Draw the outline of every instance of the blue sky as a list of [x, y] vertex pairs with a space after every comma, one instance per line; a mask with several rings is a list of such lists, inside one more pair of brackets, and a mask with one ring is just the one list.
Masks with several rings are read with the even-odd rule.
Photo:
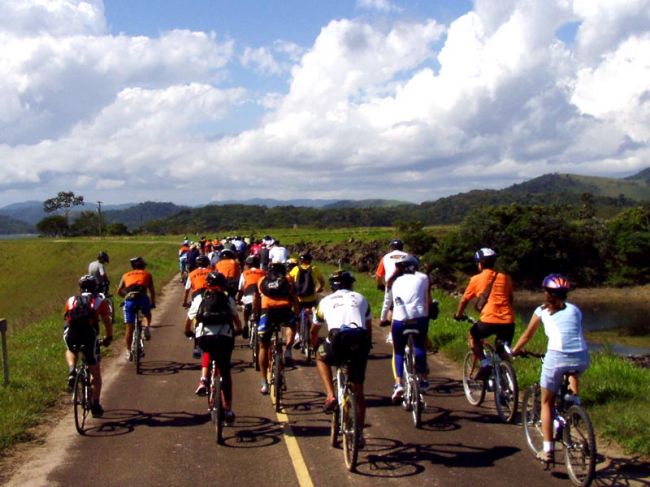
[[257, 198], [388, 198], [420, 202], [478, 188], [500, 188], [553, 171], [617, 177], [629, 175], [650, 165], [650, 0], [490, 0], [402, 1], [380, 0], [319, 1], [115, 0], [8, 0], [0, 5], [0, 206], [29, 199], [45, 199], [65, 189], [108, 204], [154, 200], [197, 205], [217, 200]]

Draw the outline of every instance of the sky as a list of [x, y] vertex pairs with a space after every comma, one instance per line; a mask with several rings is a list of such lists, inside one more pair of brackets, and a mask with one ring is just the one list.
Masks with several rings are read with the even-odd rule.
[[0, 0], [0, 206], [28, 200], [45, 200], [64, 190], [107, 204], [165, 201], [189, 205], [254, 198], [391, 199], [422, 202], [474, 189], [501, 188], [552, 172], [624, 178], [650, 165], [650, 0]]

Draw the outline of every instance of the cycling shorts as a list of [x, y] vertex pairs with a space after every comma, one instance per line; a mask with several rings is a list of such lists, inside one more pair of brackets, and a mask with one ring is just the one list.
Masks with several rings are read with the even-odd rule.
[[259, 337], [263, 344], [268, 345], [270, 342], [273, 334], [278, 327], [285, 326], [293, 327], [295, 320], [295, 316], [291, 308], [292, 307], [279, 307], [277, 308], [271, 308], [263, 309], [259, 320], [258, 329]]
[[150, 302], [149, 298], [147, 294], [136, 294], [133, 298], [125, 300], [124, 305], [124, 320], [126, 324], [135, 324], [136, 318], [136, 312], [138, 308], [142, 311], [142, 313], [146, 316], [150, 315], [151, 309]]
[[508, 344], [512, 344], [515, 330], [515, 323], [507, 324], [495, 324], [483, 323], [479, 321], [471, 327], [469, 331], [472, 338], [476, 341], [484, 339], [495, 334], [496, 339]]
[[563, 352], [552, 350], [547, 350], [542, 367], [540, 382], [541, 387], [556, 393], [560, 390], [562, 383], [563, 375], [568, 372], [575, 371], [579, 373], [583, 372], [588, 368], [590, 359], [587, 351], [577, 352]]
[[356, 384], [363, 384], [365, 381], [365, 373], [369, 354], [371, 346], [371, 341], [365, 329], [356, 328], [350, 328], [343, 330], [331, 330], [328, 337], [319, 347], [317, 351], [325, 363], [332, 366], [338, 366], [348, 363], [348, 377], [350, 382]]
[[100, 359], [100, 346], [98, 336], [98, 331], [91, 326], [82, 332], [77, 331], [67, 326], [64, 327], [63, 338], [67, 348], [70, 351], [76, 353], [80, 352], [84, 354], [87, 364], [91, 366], [98, 364]]

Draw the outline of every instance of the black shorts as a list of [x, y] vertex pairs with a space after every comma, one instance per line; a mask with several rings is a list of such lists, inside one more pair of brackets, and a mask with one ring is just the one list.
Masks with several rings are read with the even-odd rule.
[[295, 324], [295, 315], [290, 307], [281, 307], [277, 308], [262, 309], [258, 326], [258, 330], [260, 339], [264, 345], [268, 345], [276, 329], [283, 326], [293, 327]]
[[514, 336], [515, 328], [515, 323], [505, 324], [494, 324], [478, 322], [470, 328], [469, 332], [474, 340], [481, 340], [495, 334], [496, 339], [504, 343], [511, 344]]
[[223, 373], [225, 369], [229, 370], [233, 348], [235, 341], [233, 337], [222, 335], [204, 335], [197, 338], [197, 343], [203, 351], [207, 353], [218, 362], [217, 364], [222, 372]]
[[349, 329], [344, 331], [332, 330], [329, 334], [327, 339], [322, 343], [318, 349], [318, 353], [326, 364], [333, 366], [339, 366], [348, 363], [348, 377], [350, 382], [356, 384], [363, 384], [365, 381], [365, 373], [369, 354], [371, 346], [371, 342], [367, 332], [363, 329]]
[[318, 306], [319, 301], [316, 299], [317, 300], [309, 301], [299, 302], [299, 306], [300, 310], [302, 310], [306, 308], [314, 308]]
[[88, 365], [92, 366], [99, 363], [100, 355], [100, 346], [98, 337], [99, 333], [95, 328], [89, 328], [80, 332], [67, 326], [64, 327], [63, 338], [68, 350], [75, 353], [82, 352]]

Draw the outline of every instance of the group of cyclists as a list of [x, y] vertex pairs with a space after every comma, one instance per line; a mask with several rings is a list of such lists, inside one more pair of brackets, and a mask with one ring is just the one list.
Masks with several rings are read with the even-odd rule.
[[[188, 273], [182, 303], [188, 310], [183, 333], [196, 340], [195, 357], [201, 359], [201, 374], [195, 393], [201, 395], [206, 393], [209, 360], [215, 359], [223, 381], [225, 417], [227, 424], [235, 420], [232, 405], [231, 357], [237, 333], [248, 338], [250, 322], [256, 326], [259, 339], [260, 394], [268, 394], [269, 347], [272, 336], [279, 327], [284, 328], [285, 363], [291, 363], [293, 346], [300, 340], [308, 340], [315, 353], [317, 370], [325, 391], [324, 411], [333, 412], [337, 406], [330, 367], [345, 363], [349, 365], [349, 380], [359, 399], [359, 424], [364, 425], [365, 405], [363, 390], [367, 362], [373, 338], [372, 314], [368, 300], [354, 289], [355, 277], [350, 271], [337, 270], [328, 277], [331, 293], [320, 299], [327, 282], [307, 251], [294, 260], [280, 242], [267, 235], [263, 239], [251, 242], [238, 236], [212, 241], [204, 238], [195, 243], [185, 240], [178, 251], [180, 271]], [[429, 387], [426, 347], [429, 321], [437, 316], [437, 303], [431, 298], [431, 286], [427, 273], [421, 272], [418, 257], [405, 252], [402, 240], [394, 239], [389, 244], [389, 250], [381, 259], [375, 273], [377, 287], [385, 293], [379, 318], [380, 326], [391, 326], [389, 335], [393, 350], [392, 365], [394, 379], [391, 400], [400, 404], [404, 393], [403, 375], [407, 330], [414, 332], [415, 369], [422, 392]], [[589, 357], [582, 329], [582, 315], [578, 307], [566, 301], [570, 285], [565, 275], [551, 274], [543, 280], [544, 301], [534, 312], [525, 331], [512, 348], [513, 356], [520, 353], [542, 324], [549, 340], [541, 376], [542, 398], [541, 412], [544, 447], [539, 456], [546, 463], [552, 456], [552, 407], [564, 373], [570, 373], [570, 388], [575, 395], [579, 393], [578, 375], [589, 366]], [[93, 416], [101, 416], [103, 411], [100, 403], [101, 375], [99, 368], [99, 323], [103, 322], [106, 333], [103, 343], [108, 346], [112, 339], [112, 324], [108, 318], [105, 298], [109, 282], [104, 266], [109, 260], [107, 253], [101, 251], [79, 282], [80, 294], [67, 299], [64, 334], [70, 385], [74, 380], [74, 365], [78, 351], [85, 352], [92, 376]], [[470, 346], [481, 365], [474, 379], [479, 380], [490, 375], [490, 361], [483, 355], [482, 340], [492, 336], [510, 345], [514, 337], [513, 285], [510, 276], [495, 269], [497, 253], [489, 248], [481, 248], [473, 255], [479, 272], [471, 278], [453, 315], [456, 320], [461, 320], [469, 303], [474, 300], [481, 319], [469, 329]], [[145, 317], [145, 338], [150, 338], [151, 308], [155, 307], [155, 286], [143, 258], [131, 258], [131, 270], [123, 275], [116, 292], [125, 299], [125, 342], [129, 351], [133, 328], [135, 307], [141, 309]], [[93, 316], [89, 327], [82, 332], [72, 327], [77, 303], [89, 299]], [[309, 310], [312, 320], [308, 336], [296, 336], [297, 318], [303, 310]], [[239, 319], [238, 304], [243, 307], [243, 320]], [[319, 330], [327, 326], [326, 338]]]

